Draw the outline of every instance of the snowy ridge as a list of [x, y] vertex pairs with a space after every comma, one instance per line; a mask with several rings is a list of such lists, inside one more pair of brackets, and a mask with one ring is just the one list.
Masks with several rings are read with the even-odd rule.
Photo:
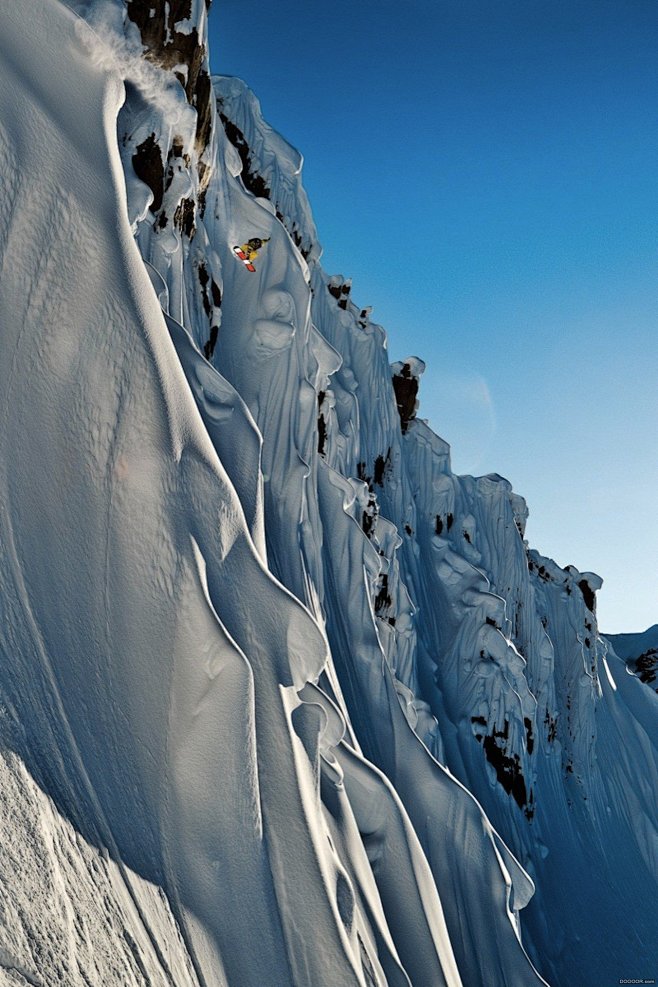
[[[524, 542], [526, 505], [501, 476], [459, 477], [451, 472], [449, 446], [416, 417], [423, 362], [414, 356], [390, 368], [384, 331], [352, 299], [350, 282], [321, 270], [318, 238], [301, 181], [301, 156], [263, 121], [258, 102], [243, 82], [209, 74], [205, 1], [107, 0], [92, 3], [29, 0], [0, 12], [0, 173], [5, 191], [0, 213], [3, 432], [0, 441], [0, 737], [1, 970], [8, 983], [233, 987], [518, 986], [601, 982], [656, 962], [658, 878], [656, 698], [598, 636], [594, 605], [599, 576], [558, 567]], [[268, 239], [249, 274], [232, 250], [252, 236]], [[47, 895], [34, 883], [37, 871], [48, 875]]]
[[612, 646], [616, 654], [626, 662], [627, 668], [658, 695], [658, 625], [654, 625], [642, 633], [610, 635], [606, 635], [606, 639]]
[[[526, 917], [524, 939], [556, 982], [569, 979], [570, 963], [596, 983], [634, 952], [654, 960], [658, 915], [654, 903], [655, 867], [642, 868], [651, 857], [656, 838], [656, 813], [645, 804], [634, 819], [623, 805], [624, 798], [635, 803], [632, 768], [625, 775], [615, 746], [606, 739], [611, 722], [626, 719], [629, 738], [639, 728], [638, 753], [651, 790], [656, 782], [656, 722], [647, 708], [636, 725], [637, 707], [647, 700], [614, 696], [610, 688], [623, 672], [597, 631], [594, 601], [600, 577], [559, 566], [529, 549], [523, 539], [528, 508], [502, 477], [458, 478], [450, 472], [449, 447], [415, 417], [422, 362], [413, 357], [388, 369], [383, 333], [351, 299], [349, 282], [325, 276], [317, 264], [312, 271], [312, 320], [343, 360], [319, 395], [319, 443], [326, 461], [349, 478], [365, 481], [359, 505], [362, 525], [380, 557], [380, 574], [369, 581], [378, 635], [398, 680], [396, 688], [412, 725], [431, 750], [475, 792], [522, 861], [537, 878], [541, 888]], [[613, 846], [626, 848], [611, 882], [620, 899], [608, 909], [621, 915], [639, 892], [645, 902], [636, 936], [630, 936], [612, 919], [604, 937], [590, 901], [607, 895], [586, 872], [582, 859], [609, 859]], [[324, 602], [329, 614], [328, 632], [335, 660], [346, 634], [332, 634], [331, 611], [344, 617], [354, 596], [351, 584], [336, 600]], [[382, 554], [376, 531], [393, 521], [397, 537]], [[581, 848], [582, 834], [593, 825], [600, 834], [598, 847]], [[582, 876], [580, 897], [562, 875], [577, 872]], [[541, 875], [554, 905], [542, 905]], [[627, 792], [621, 799], [603, 795], [612, 786]], [[629, 882], [625, 867], [635, 868], [636, 886]], [[596, 956], [589, 955], [591, 942], [597, 942]], [[361, 707], [362, 695], [347, 707]], [[392, 372], [395, 397], [387, 383]], [[382, 767], [375, 752], [366, 751]]]
[[234, 77], [213, 76], [212, 80], [220, 118], [230, 140], [238, 150], [242, 161], [241, 177], [248, 190], [260, 198], [266, 198], [274, 204], [277, 217], [282, 223], [306, 259], [315, 260], [320, 256], [321, 250], [309, 203], [301, 181], [303, 156], [263, 120], [259, 100], [243, 81]]

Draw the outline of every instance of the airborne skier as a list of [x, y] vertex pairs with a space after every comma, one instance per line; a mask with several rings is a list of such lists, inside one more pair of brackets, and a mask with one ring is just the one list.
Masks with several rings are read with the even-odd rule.
[[255, 268], [252, 263], [258, 257], [258, 251], [269, 241], [269, 237], [263, 239], [258, 237], [251, 238], [240, 247], [236, 246], [233, 249], [239, 259], [243, 261], [248, 270], [254, 272]]

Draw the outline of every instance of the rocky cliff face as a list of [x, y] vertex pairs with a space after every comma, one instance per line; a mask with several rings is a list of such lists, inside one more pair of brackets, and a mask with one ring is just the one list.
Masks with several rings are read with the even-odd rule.
[[[4, 99], [0, 171], [8, 189], [2, 245], [5, 267], [16, 272], [1, 291], [7, 427], [0, 450], [2, 515], [5, 782], [16, 810], [4, 819], [3, 845], [20, 845], [19, 857], [0, 853], [8, 933], [5, 969], [34, 983], [216, 985], [460, 985], [599, 984], [655, 960], [658, 859], [655, 695], [628, 672], [596, 628], [597, 575], [561, 568], [525, 542], [526, 504], [501, 476], [461, 477], [451, 472], [449, 447], [418, 415], [423, 361], [414, 356], [390, 367], [384, 331], [355, 300], [351, 282], [322, 270], [319, 239], [301, 182], [301, 155], [263, 121], [257, 99], [242, 81], [208, 74], [207, 4], [198, 0], [77, 3], [77, 19], [58, 3], [27, 0], [38, 35], [17, 78], [10, 46], [24, 44], [19, 13], [0, 13], [3, 72], [16, 100]], [[54, 138], [40, 153], [36, 196], [50, 225], [50, 268], [32, 262], [43, 234], [20, 177], [35, 165], [23, 121], [36, 119]], [[65, 920], [24, 906], [25, 863], [50, 873]], [[68, 89], [35, 102], [63, 56], [72, 50]], [[253, 236], [265, 241], [250, 273], [232, 249]], [[35, 810], [45, 838], [32, 838], [27, 821]], [[44, 313], [53, 328], [34, 350]], [[46, 519], [48, 536], [36, 536], [34, 517]], [[44, 465], [58, 484], [43, 486]], [[60, 284], [55, 270], [77, 272]]]

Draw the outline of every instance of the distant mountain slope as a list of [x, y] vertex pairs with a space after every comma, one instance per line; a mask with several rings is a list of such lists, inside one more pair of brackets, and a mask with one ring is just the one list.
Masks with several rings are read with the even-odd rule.
[[607, 635], [606, 638], [612, 645], [616, 654], [623, 658], [627, 665], [628, 669], [655, 692], [658, 693], [658, 625], [654, 625], [642, 633]]
[[621, 658], [625, 660], [637, 657], [650, 649], [658, 649], [658, 623], [643, 632], [634, 633], [610, 634], [605, 635], [606, 639], [611, 642], [616, 654]]

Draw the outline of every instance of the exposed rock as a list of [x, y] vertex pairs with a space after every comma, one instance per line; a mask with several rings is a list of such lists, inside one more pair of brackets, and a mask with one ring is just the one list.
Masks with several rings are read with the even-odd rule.
[[579, 581], [578, 585], [582, 593], [587, 608], [593, 613], [595, 613], [596, 603], [595, 593], [587, 580], [583, 578]]
[[153, 132], [149, 137], [138, 146], [132, 158], [132, 164], [136, 174], [151, 190], [153, 194], [153, 200], [150, 206], [151, 213], [157, 213], [162, 204], [164, 191], [164, 169], [161, 151]]
[[183, 198], [177, 207], [174, 216], [174, 223], [188, 238], [193, 239], [195, 232], [195, 205], [193, 200], [189, 198]]
[[393, 375], [392, 380], [398, 410], [400, 417], [402, 433], [406, 433], [409, 422], [415, 418], [417, 407], [417, 397], [419, 386], [419, 380], [412, 375], [409, 363], [404, 363], [399, 373]]
[[[220, 109], [220, 116], [228, 139], [237, 150], [243, 165], [241, 177], [244, 185], [254, 196], [269, 199], [271, 195], [271, 191], [263, 179], [256, 171], [253, 165], [249, 147], [243, 133]], [[282, 222], [284, 217], [278, 213]]]
[[[176, 26], [180, 21], [190, 19], [192, 12], [192, 0], [150, 0], [149, 4], [140, 0], [126, 0], [128, 16], [137, 26], [146, 49], [146, 57], [166, 69], [176, 69], [176, 75], [184, 89], [189, 103], [197, 109], [196, 148], [200, 155], [207, 146], [210, 134], [212, 107], [210, 78], [205, 66], [207, 55], [205, 45], [201, 44], [196, 27], [189, 31], [177, 31]], [[181, 65], [188, 69], [185, 75], [178, 70]]]

